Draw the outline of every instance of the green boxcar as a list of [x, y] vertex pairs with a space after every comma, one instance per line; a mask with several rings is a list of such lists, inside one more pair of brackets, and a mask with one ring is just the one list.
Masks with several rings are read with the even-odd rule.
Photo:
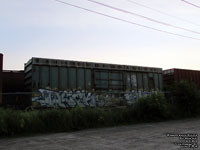
[[161, 91], [163, 87], [163, 83], [162, 68], [142, 67], [136, 66], [120, 65], [99, 63], [72, 61], [55, 59], [37, 58], [31, 58], [25, 65], [25, 83], [27, 91], [36, 92], [40, 89], [48, 89], [56, 91], [84, 90], [85, 91], [102, 91], [106, 92], [111, 91], [119, 93], [129, 91]]

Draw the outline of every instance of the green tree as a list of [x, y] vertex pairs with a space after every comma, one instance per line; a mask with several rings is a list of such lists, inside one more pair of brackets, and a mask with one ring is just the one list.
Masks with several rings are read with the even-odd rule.
[[173, 87], [172, 87], [170, 92], [171, 94], [171, 98], [172, 104], [176, 106], [176, 110], [179, 111], [179, 112], [183, 117], [194, 116], [198, 115], [200, 112], [200, 95], [199, 90], [194, 83], [193, 83], [186, 81], [181, 81], [176, 83], [175, 83]]
[[146, 120], [152, 121], [154, 120], [158, 120], [167, 119], [169, 116], [168, 105], [164, 96], [162, 93], [155, 93], [149, 96], [143, 97], [136, 101], [136, 103], [134, 105], [135, 112], [137, 117], [137, 119], [145, 121]]

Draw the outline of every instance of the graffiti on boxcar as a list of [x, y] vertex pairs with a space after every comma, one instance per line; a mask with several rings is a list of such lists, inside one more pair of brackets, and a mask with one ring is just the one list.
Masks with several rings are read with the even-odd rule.
[[58, 92], [50, 90], [44, 89], [39, 89], [39, 96], [33, 97], [32, 100], [34, 102], [38, 102], [41, 106], [48, 107], [61, 107], [63, 108], [80, 106], [81, 107], [93, 107], [114, 106], [122, 104], [132, 105], [138, 98], [151, 94], [152, 93], [146, 92], [140, 92], [132, 91], [125, 93], [120, 96], [116, 96], [115, 94], [100, 94], [84, 91], [85, 90], [79, 91], [81, 90], [73, 91], [58, 91]]
[[41, 106], [52, 107], [73, 107], [77, 106], [84, 107], [90, 106], [88, 107], [100, 106], [104, 106], [105, 104], [105, 98], [104, 100], [100, 100], [98, 99], [98, 95], [96, 95], [92, 93], [87, 93], [84, 91], [61, 91], [57, 92], [49, 90], [43, 89], [39, 89], [39, 91], [40, 95], [31, 99], [34, 102], [39, 102]]

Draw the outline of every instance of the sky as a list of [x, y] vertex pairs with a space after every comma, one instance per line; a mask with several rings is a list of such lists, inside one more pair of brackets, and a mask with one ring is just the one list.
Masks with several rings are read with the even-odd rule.
[[[84, 61], [130, 65], [141, 66], [157, 67], [165, 69], [175, 68], [179, 68], [200, 70], [200, 8], [191, 5], [181, 0], [98, 0], [94, 0], [125, 11], [121, 12], [87, 0], [62, 0], [66, 4], [53, 0], [0, 0], [0, 51], [4, 56], [4, 70], [23, 70], [26, 62], [33, 57], [37, 57], [58, 59]], [[110, 17], [97, 14], [67, 5], [68, 3], [104, 14]], [[199, 0], [187, 0], [187, 2], [200, 6]], [[143, 7], [141, 5], [154, 9], [154, 10]], [[140, 3], [140, 6], [135, 4], [134, 2]], [[179, 36], [180, 34], [186, 37]], [[128, 11], [130, 13], [123, 13]], [[155, 30], [162, 30], [163, 32]], [[158, 11], [164, 14], [158, 13]]]

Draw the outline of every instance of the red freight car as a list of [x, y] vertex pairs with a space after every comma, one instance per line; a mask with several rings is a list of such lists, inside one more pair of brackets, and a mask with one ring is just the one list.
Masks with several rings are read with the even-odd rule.
[[163, 73], [164, 84], [166, 85], [170, 85], [174, 83], [174, 82], [178, 82], [182, 80], [184, 80], [189, 81], [195, 83], [200, 89], [200, 71], [196, 70], [192, 70], [182, 69], [173, 68], [173, 69], [164, 70]]

